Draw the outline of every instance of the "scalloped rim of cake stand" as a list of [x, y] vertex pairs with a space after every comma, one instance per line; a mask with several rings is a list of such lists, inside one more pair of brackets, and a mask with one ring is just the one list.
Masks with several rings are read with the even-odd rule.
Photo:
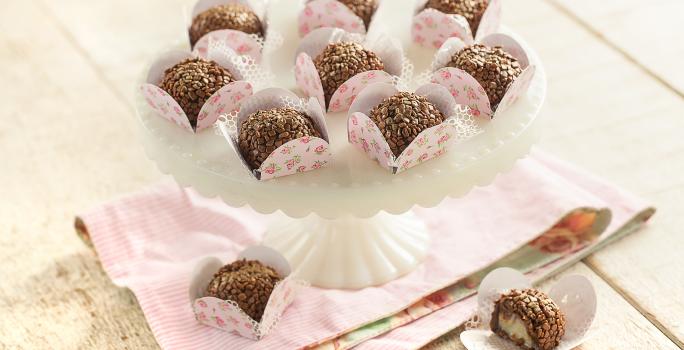
[[402, 214], [417, 206], [427, 208], [436, 206], [447, 197], [459, 198], [474, 188], [489, 185], [496, 176], [511, 169], [517, 161], [527, 155], [540, 136], [540, 119], [538, 115], [546, 96], [547, 82], [544, 69], [537, 55], [522, 38], [507, 30], [508, 34], [514, 36], [528, 51], [531, 63], [537, 66], [537, 71], [527, 94], [507, 111], [489, 123], [485, 132], [455, 147], [445, 155], [397, 175], [392, 175], [346, 141], [346, 114], [329, 114], [327, 118], [330, 124], [334, 164], [324, 169], [263, 182], [253, 179], [230, 150], [222, 137], [209, 129], [194, 135], [155, 115], [140, 93], [136, 94], [137, 113], [141, 122], [141, 138], [148, 156], [163, 174], [172, 175], [181, 186], [192, 187], [205, 197], [218, 197], [232, 207], [250, 206], [259, 213], [269, 214], [279, 210], [292, 218], [303, 218], [312, 213], [331, 219], [346, 215], [362, 218], [369, 218], [382, 211], [392, 214]]

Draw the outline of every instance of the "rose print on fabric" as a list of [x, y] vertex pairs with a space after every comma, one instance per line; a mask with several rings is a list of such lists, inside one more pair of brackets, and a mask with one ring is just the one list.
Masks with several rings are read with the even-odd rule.
[[548, 231], [530, 243], [530, 246], [540, 250], [545, 253], [563, 254], [572, 253], [582, 248], [594, 240], [592, 229], [597, 216], [596, 211], [580, 210], [564, 219]]

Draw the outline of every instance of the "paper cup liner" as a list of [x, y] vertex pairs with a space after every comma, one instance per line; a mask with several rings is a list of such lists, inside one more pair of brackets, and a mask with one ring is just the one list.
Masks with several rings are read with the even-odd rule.
[[[301, 100], [293, 93], [283, 89], [269, 88], [255, 94], [245, 101], [239, 111], [228, 115], [224, 115], [219, 118], [217, 125], [221, 133], [226, 139], [231, 149], [236, 153], [245, 169], [257, 180], [264, 181], [300, 173], [321, 169], [330, 163], [331, 159], [329, 136], [324, 113], [318, 101], [314, 98], [307, 100]], [[321, 137], [314, 137], [306, 136], [288, 142], [279, 147], [271, 153], [258, 169], [252, 169], [241, 153], [238, 144], [239, 127], [253, 113], [260, 110], [267, 110], [282, 107], [289, 107], [305, 114], [311, 118], [314, 125], [320, 133]]]
[[267, 266], [274, 268], [284, 278], [276, 284], [269, 298], [260, 322], [256, 321], [249, 316], [233, 301], [206, 296], [206, 289], [213, 276], [224, 264], [217, 257], [209, 257], [202, 260], [197, 264], [193, 272], [189, 290], [190, 301], [197, 321], [204, 325], [228, 332], [234, 332], [249, 339], [258, 340], [270, 333], [277, 325], [280, 318], [287, 308], [294, 300], [301, 289], [306, 288], [309, 283], [292, 277], [289, 264], [285, 258], [275, 250], [262, 246], [254, 246], [248, 248], [239, 255], [238, 259], [256, 260]]
[[[478, 291], [478, 310], [476, 316], [466, 324], [466, 331], [461, 334], [461, 340], [468, 350], [477, 350], [482, 349], [499, 350], [520, 349], [512, 342], [504, 339], [493, 333], [489, 327], [491, 316], [494, 310], [494, 304], [500, 296], [514, 289], [522, 289], [531, 288], [531, 282], [521, 273], [511, 268], [500, 268], [489, 273], [480, 284]], [[586, 341], [590, 334], [589, 332], [596, 314], [597, 304], [596, 293], [590, 281], [585, 277], [577, 275], [571, 275], [563, 278], [556, 283], [549, 292], [548, 296], [555, 301], [565, 316], [565, 331], [557, 350], [571, 350]]]
[[398, 157], [393, 154], [387, 141], [378, 127], [368, 116], [372, 108], [378, 105], [384, 100], [400, 92], [394, 86], [384, 83], [376, 83], [367, 87], [354, 102], [349, 110], [348, 127], [348, 141], [381, 166], [394, 174], [400, 173], [444, 154], [456, 144], [476, 135], [482, 132], [482, 128], [467, 108], [455, 103], [446, 89], [438, 84], [427, 84], [417, 89], [416, 94], [424, 96], [448, 117], [443, 123], [425, 130], [419, 134]]

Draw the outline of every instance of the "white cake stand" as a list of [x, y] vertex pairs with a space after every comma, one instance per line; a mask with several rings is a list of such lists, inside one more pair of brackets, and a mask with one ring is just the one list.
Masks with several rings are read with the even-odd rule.
[[[455, 147], [445, 155], [397, 175], [390, 174], [347, 142], [345, 114], [328, 114], [333, 161], [330, 166], [322, 170], [261, 182], [250, 177], [237, 158], [229, 149], [224, 138], [209, 130], [193, 135], [156, 115], [138, 94], [137, 106], [141, 129], [141, 137], [148, 155], [163, 173], [171, 174], [180, 185], [193, 188], [206, 197], [219, 197], [234, 208], [248, 205], [260, 213], [269, 214], [278, 211], [262, 243], [282, 252], [300, 276], [317, 286], [331, 288], [359, 288], [385, 283], [412, 271], [426, 256], [430, 243], [429, 234], [424, 223], [410, 211], [414, 206], [435, 207], [445, 198], [462, 196], [476, 186], [487, 186], [497, 175], [510, 169], [519, 158], [524, 157], [538, 138], [540, 126], [538, 114], [545, 98], [547, 82], [541, 63], [533, 51], [529, 50], [531, 63], [538, 67], [529, 92], [510, 109], [487, 125], [485, 132]], [[300, 8], [290, 0], [271, 0], [272, 26], [285, 37], [285, 44], [277, 53], [265, 59], [277, 77], [276, 85], [296, 91], [292, 70], [298, 40], [295, 21]], [[387, 24], [385, 30], [402, 40], [419, 72], [428, 68], [434, 52], [417, 47], [410, 42], [409, 34], [413, 5], [411, 0], [384, 1], [379, 11], [377, 20]]]

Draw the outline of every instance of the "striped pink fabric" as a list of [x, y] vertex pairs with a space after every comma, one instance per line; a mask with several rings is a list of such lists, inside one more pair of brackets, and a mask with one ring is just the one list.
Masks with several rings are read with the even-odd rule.
[[[637, 219], [641, 222], [647, 220], [652, 213], [649, 209], [648, 203], [628, 192], [614, 186], [592, 175], [577, 169], [565, 163], [538, 151], [533, 151], [532, 157], [542, 164], [547, 172], [552, 172], [566, 179], [576, 187], [576, 191], [589, 192], [599, 197], [607, 203], [612, 212], [613, 218], [605, 233], [600, 238], [599, 243], [610, 239], [621, 228], [641, 213], [645, 216]], [[384, 335], [365, 342], [355, 348], [357, 350], [391, 350], [416, 349], [423, 346], [465, 322], [475, 313], [477, 306], [476, 295], [433, 313], [406, 326], [394, 330]], [[579, 256], [573, 255], [554, 262], [528, 275], [531, 280], [538, 281], [544, 278], [553, 272], [579, 260]]]
[[[609, 207], [607, 199], [573, 185], [575, 178], [560, 175], [544, 165], [543, 157], [536, 155], [521, 162], [509, 173], [498, 178], [492, 186], [475, 190], [463, 199], [449, 199], [437, 208], [417, 211], [428, 223], [433, 236], [433, 246], [424, 264], [411, 274], [382, 286], [355, 291], [329, 290], [310, 288], [303, 292], [287, 310], [277, 328], [269, 335], [258, 342], [200, 325], [194, 319], [188, 298], [188, 285], [192, 269], [197, 261], [206, 256], [217, 256], [229, 262], [246, 246], [256, 244], [264, 230], [263, 224], [265, 217], [250, 210], [231, 208], [216, 200], [202, 198], [191, 190], [183, 190], [170, 183], [158, 185], [144, 192], [125, 197], [99, 207], [83, 216], [104, 268], [116, 284], [130, 288], [135, 294], [158, 342], [164, 349], [296, 349], [332, 337], [366, 323], [396, 312], [431, 292], [441, 288], [499, 259], [530, 240], [553, 224], [567, 212], [580, 206]], [[433, 333], [419, 326], [416, 343]], [[428, 317], [411, 325], [407, 329], [432, 320]], [[380, 339], [392, 341], [393, 332]], [[400, 349], [405, 348], [381, 346], [377, 348]]]

